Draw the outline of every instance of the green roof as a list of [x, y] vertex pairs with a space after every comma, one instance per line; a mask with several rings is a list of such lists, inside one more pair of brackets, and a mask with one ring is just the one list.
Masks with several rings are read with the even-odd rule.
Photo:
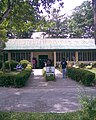
[[82, 49], [86, 49], [84, 50], [89, 49], [94, 49], [96, 50], [95, 40], [93, 39], [9, 39], [7, 43], [6, 44], [6, 48], [3, 50], [56, 50], [71, 49], [77, 49], [75, 50]]

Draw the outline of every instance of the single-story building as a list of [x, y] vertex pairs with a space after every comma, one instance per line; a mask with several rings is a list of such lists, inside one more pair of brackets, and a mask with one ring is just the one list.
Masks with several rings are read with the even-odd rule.
[[53, 39], [49, 39], [43, 38], [45, 39], [9, 39], [4, 50], [5, 54], [5, 60], [14, 60], [19, 61], [25, 59], [31, 62], [32, 64], [32, 60], [34, 57], [37, 61], [37, 63], [40, 67], [41, 62], [49, 58], [53, 63], [55, 67], [57, 65], [55, 64], [61, 62], [63, 56], [66, 60], [71, 62], [75, 60], [81, 62], [88, 62], [86, 63], [93, 62], [91, 63], [96, 62], [96, 49], [95, 40], [93, 39], [57, 39], [59, 38]]

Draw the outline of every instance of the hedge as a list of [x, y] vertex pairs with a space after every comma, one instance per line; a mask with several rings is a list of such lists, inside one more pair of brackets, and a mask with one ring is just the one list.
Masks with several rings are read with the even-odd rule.
[[2, 86], [9, 87], [9, 86], [13, 87], [17, 87], [17, 88], [25, 86], [26, 82], [28, 79], [31, 73], [32, 67], [28, 66], [25, 68], [25, 69], [16, 75], [5, 74], [5, 73], [0, 76], [0, 86]]
[[2, 68], [3, 64], [3, 63], [0, 59], [0, 70]]
[[95, 74], [89, 71], [81, 69], [72, 68], [68, 68], [67, 71], [67, 73], [68, 77], [72, 78], [72, 79], [77, 81], [80, 82], [86, 86], [88, 86], [92, 85], [93, 82], [95, 78]]
[[16, 69], [16, 67], [19, 62], [12, 60], [10, 61], [5, 61], [5, 69], [11, 69], [13, 72], [15, 67]]
[[27, 60], [22, 60], [21, 59], [20, 64], [22, 64], [23, 68], [26, 68], [28, 64], [29, 64], [31, 63]]

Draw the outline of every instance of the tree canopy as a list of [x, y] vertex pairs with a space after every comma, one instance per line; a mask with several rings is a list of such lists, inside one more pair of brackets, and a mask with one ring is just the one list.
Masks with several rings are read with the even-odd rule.
[[62, 0], [0, 0], [0, 22], [4, 27], [8, 31], [11, 33], [14, 33], [17, 38], [20, 37], [18, 38], [22, 37], [23, 33], [24, 33], [26, 37], [26, 33], [28, 33], [28, 32], [33, 30], [36, 26], [35, 26], [38, 22], [41, 19], [40, 14], [42, 11], [42, 9], [44, 9], [48, 12], [50, 7], [51, 7], [53, 3], [54, 5], [56, 1], [58, 1], [60, 6], [64, 5], [63, 4]]
[[44, 24], [46, 23], [46, 27], [42, 25], [43, 30], [47, 32], [48, 35], [49, 33], [49, 37], [58, 38], [67, 38], [65, 37], [70, 38], [93, 38], [94, 36], [94, 23], [93, 10], [92, 3], [89, 1], [84, 1], [81, 5], [76, 7], [73, 12], [71, 16], [66, 16], [66, 14], [62, 15], [58, 14], [60, 13], [60, 10], [56, 8], [54, 9], [53, 10], [51, 14], [51, 19], [46, 20], [46, 22]]

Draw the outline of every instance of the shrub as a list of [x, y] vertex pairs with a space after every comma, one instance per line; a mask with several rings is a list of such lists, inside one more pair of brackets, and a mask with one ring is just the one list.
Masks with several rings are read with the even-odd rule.
[[27, 60], [21, 60], [20, 63], [22, 64], [23, 68], [26, 68], [28, 64], [29, 64], [31, 63]]
[[46, 75], [46, 71], [43, 67], [42, 72], [43, 77], [47, 76]]
[[2, 68], [3, 64], [1, 60], [0, 61], [0, 70]]
[[80, 101], [80, 102], [82, 106], [82, 110], [81, 110], [83, 114], [83, 116], [79, 116], [83, 119], [81, 120], [93, 120], [94, 118], [94, 114], [96, 114], [96, 98], [92, 96], [90, 97], [86, 95], [87, 96], [83, 96]]
[[31, 73], [31, 69], [32, 70], [30, 66], [29, 67], [27, 66], [23, 71], [18, 74], [14, 82], [14, 86], [20, 88], [18, 87], [22, 87], [25, 86], [26, 82], [28, 79]]
[[4, 74], [3, 73], [3, 71], [0, 71], [0, 75]]
[[0, 77], [0, 86], [4, 86], [9, 87], [10, 86], [15, 87], [19, 87], [17, 88], [22, 87], [26, 84], [26, 82], [28, 79], [31, 73], [31, 67], [29, 66], [27, 66], [24, 70], [17, 74], [16, 75], [8, 74], [3, 73]]
[[72, 78], [72, 79], [77, 81], [80, 82], [81, 81], [85, 86], [89, 86], [93, 83], [95, 76], [95, 74], [89, 71], [81, 69], [72, 68], [68, 68], [67, 71], [68, 77]]
[[9, 62], [10, 61], [5, 61], [4, 66], [5, 64], [4, 68], [5, 66], [5, 69], [10, 69]]
[[12, 60], [10, 61], [5, 61], [5, 69], [11, 69], [13, 72], [14, 69], [14, 67], [15, 69], [18, 63], [17, 61]]
[[54, 81], [55, 79], [55, 75], [53, 74], [48, 74], [50, 75], [46, 75], [46, 80], [49, 81]]

